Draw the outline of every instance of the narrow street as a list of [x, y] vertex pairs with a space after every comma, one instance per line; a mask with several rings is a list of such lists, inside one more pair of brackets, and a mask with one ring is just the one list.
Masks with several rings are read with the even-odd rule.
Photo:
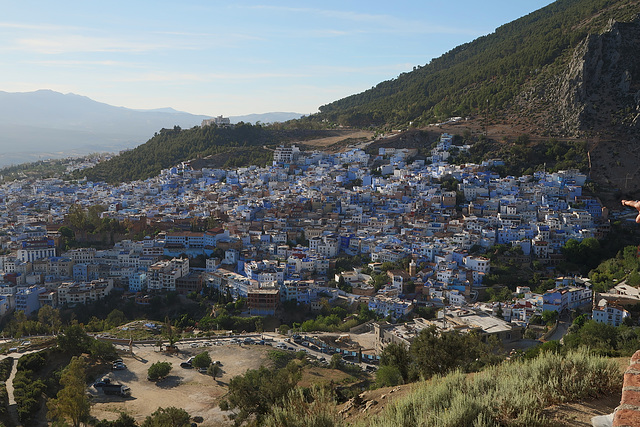
[[569, 326], [571, 325], [571, 321], [565, 320], [560, 320], [556, 330], [549, 338], [548, 341], [557, 340], [557, 341], [561, 341], [563, 337], [567, 334]]

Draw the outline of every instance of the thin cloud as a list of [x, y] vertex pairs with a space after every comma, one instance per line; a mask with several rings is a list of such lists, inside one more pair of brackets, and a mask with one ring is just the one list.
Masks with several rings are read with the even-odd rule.
[[[417, 34], [458, 34], [476, 36], [480, 35], [475, 31], [465, 28], [461, 28], [453, 26], [446, 26], [416, 21], [400, 19], [392, 15], [370, 14], [336, 10], [312, 8], [301, 8], [280, 6], [264, 5], [247, 6], [247, 8], [257, 10], [269, 10], [277, 12], [285, 12], [309, 15], [310, 16], [323, 16], [334, 20], [338, 20], [368, 24], [365, 28], [357, 31], [361, 33], [394, 33]], [[350, 33], [353, 31], [344, 31]]]
[[295, 73], [145, 73], [138, 75], [125, 77], [116, 79], [116, 81], [129, 83], [142, 82], [171, 82], [179, 84], [186, 84], [194, 82], [209, 82], [219, 80], [227, 80], [229, 81], [270, 79], [289, 78], [310, 77], [310, 75]]
[[219, 33], [191, 32], [169, 31], [160, 31], [153, 33], [156, 34], [172, 36], [188, 37], [207, 38], [214, 38], [221, 41], [236, 40], [247, 40], [251, 41], [260, 40], [264, 40], [264, 38], [259, 36], [249, 34], [239, 33]]
[[32, 52], [42, 54], [86, 53], [89, 52], [110, 52], [139, 53], [149, 51], [154, 51], [179, 48], [184, 49], [195, 49], [195, 46], [183, 45], [179, 46], [173, 43], [134, 41], [121, 39], [96, 37], [81, 35], [60, 35], [58, 36], [27, 38], [20, 38], [15, 41], [13, 46], [10, 45], [5, 47], [6, 49]]
[[14, 22], [0, 22], [0, 28], [19, 29], [33, 31], [76, 31], [82, 29], [86, 29], [81, 27], [68, 26], [64, 26], [49, 24], [30, 24]]
[[25, 61], [26, 64], [45, 66], [73, 67], [82, 66], [103, 66], [114, 67], [137, 68], [142, 68], [142, 64], [137, 64], [120, 61], [106, 60], [98, 60], [94, 61], [82, 60], [43, 60], [41, 61]]

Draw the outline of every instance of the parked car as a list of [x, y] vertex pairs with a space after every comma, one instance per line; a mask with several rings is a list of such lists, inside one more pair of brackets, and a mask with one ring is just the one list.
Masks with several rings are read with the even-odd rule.
[[111, 383], [110, 379], [108, 378], [104, 378], [100, 380], [95, 382], [93, 385], [94, 388], [100, 388]]
[[186, 361], [188, 362], [182, 362], [180, 365], [181, 368], [190, 369], [193, 367], [191, 363], [191, 362]]
[[126, 369], [126, 365], [122, 362], [117, 362], [113, 364], [112, 369], [115, 370], [122, 370]]
[[208, 368], [202, 367], [198, 369], [198, 372], [204, 374], [206, 374], [208, 370]]
[[251, 344], [255, 341], [252, 338], [248, 337], [247, 336], [244, 340], [244, 343], [247, 344]]
[[194, 342], [195, 343], [191, 343], [190, 346], [190, 347], [194, 348], [198, 348], [199, 346], [199, 344]]

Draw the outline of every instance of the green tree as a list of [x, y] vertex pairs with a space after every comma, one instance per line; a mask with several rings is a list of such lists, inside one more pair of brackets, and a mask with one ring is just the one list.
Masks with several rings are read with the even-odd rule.
[[43, 305], [38, 311], [38, 321], [43, 325], [47, 326], [51, 333], [55, 333], [58, 332], [62, 324], [59, 310], [54, 308], [49, 305]]
[[88, 420], [90, 412], [90, 403], [85, 391], [86, 387], [85, 379], [86, 377], [86, 365], [83, 359], [78, 357], [72, 357], [70, 364], [63, 370], [60, 380], [60, 384], [64, 387], [58, 392], [57, 397], [48, 401], [49, 416], [58, 420], [69, 420], [73, 427], [79, 427], [80, 424]]
[[183, 409], [172, 407], [160, 408], [147, 417], [141, 427], [188, 427], [191, 425], [190, 420], [190, 415]]
[[380, 367], [376, 372], [376, 387], [382, 387], [395, 386], [403, 383], [402, 375], [399, 369], [395, 366], [390, 365], [386, 365]]
[[133, 417], [123, 412], [121, 412], [117, 420], [114, 421], [102, 420], [95, 424], [95, 427], [138, 427], [137, 423]]
[[554, 323], [555, 323], [558, 318], [558, 312], [556, 311], [548, 310], [544, 310], [542, 313], [542, 320], [545, 324], [550, 325]]
[[61, 226], [58, 231], [61, 237], [61, 246], [63, 250], [68, 250], [76, 244], [74, 231], [68, 226]]
[[342, 367], [343, 363], [342, 355], [338, 353], [334, 354], [333, 354], [331, 358], [329, 363], [329, 367], [333, 369], [339, 369]]
[[67, 327], [58, 335], [57, 340], [58, 347], [63, 351], [75, 355], [79, 355], [88, 350], [93, 339], [87, 335], [83, 328], [80, 325], [76, 324]]
[[289, 325], [283, 324], [278, 327], [278, 333], [282, 335], [287, 335], [287, 334], [290, 329]]
[[222, 368], [217, 364], [218, 363], [209, 365], [207, 370], [207, 374], [212, 376], [215, 379], [222, 374]]
[[409, 378], [409, 371], [411, 360], [408, 347], [401, 343], [389, 343], [382, 351], [380, 359], [380, 363], [381, 367], [388, 366], [396, 368], [402, 377], [403, 382], [408, 382]]
[[180, 339], [180, 335], [178, 331], [172, 326], [171, 322], [167, 316], [162, 330], [162, 334], [165, 338], [169, 340], [169, 344], [172, 348], [175, 343]]
[[149, 367], [147, 375], [150, 380], [154, 381], [166, 378], [169, 373], [172, 369], [171, 363], [164, 361], [160, 361], [155, 363], [154, 363]]
[[236, 411], [234, 416], [236, 425], [240, 425], [252, 415], [256, 417], [256, 423], [259, 425], [263, 417], [295, 387], [300, 378], [300, 371], [296, 362], [292, 362], [282, 369], [274, 370], [263, 367], [256, 370], [248, 370], [244, 375], [236, 376], [229, 381], [229, 388], [226, 400], [221, 401], [220, 406], [222, 410]]
[[443, 374], [459, 368], [467, 372], [476, 371], [488, 364], [496, 363], [501, 359], [497, 354], [500, 344], [491, 339], [489, 343], [484, 343], [478, 335], [474, 333], [445, 332], [441, 333], [434, 326], [422, 330], [411, 344], [410, 353], [418, 375], [426, 379], [436, 374]]
[[206, 351], [195, 356], [192, 362], [192, 365], [196, 368], [207, 368], [211, 365], [212, 361], [210, 356], [208, 352]]
[[109, 327], [111, 328], [116, 327], [121, 325], [127, 321], [126, 317], [122, 311], [117, 309], [114, 309], [108, 314], [106, 319], [105, 320]]
[[89, 347], [89, 351], [92, 357], [101, 359], [105, 361], [110, 361], [114, 360], [118, 357], [117, 352], [114, 346], [111, 342], [102, 341], [97, 339], [93, 339]]

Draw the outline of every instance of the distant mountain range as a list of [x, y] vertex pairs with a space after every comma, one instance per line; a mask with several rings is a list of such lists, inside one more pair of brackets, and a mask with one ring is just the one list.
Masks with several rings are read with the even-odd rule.
[[[198, 125], [210, 116], [195, 115], [168, 108], [149, 110], [137, 110], [113, 106], [95, 101], [87, 97], [74, 94], [64, 94], [49, 90], [39, 90], [34, 92], [18, 93], [0, 92], [0, 166], [22, 163], [49, 158], [56, 158], [88, 154], [92, 152], [114, 152], [135, 147], [145, 142], [162, 128], [172, 128], [176, 126], [187, 129]], [[299, 118], [303, 114], [291, 113], [267, 113], [230, 117], [232, 124], [242, 121], [254, 123], [258, 121], [265, 123]]]
[[257, 114], [252, 114], [240, 116], [229, 116], [231, 123], [237, 123], [242, 122], [254, 124], [258, 122], [265, 124], [267, 123], [284, 122], [289, 120], [298, 119], [303, 116], [303, 114], [290, 112], [273, 112], [269, 113]]

